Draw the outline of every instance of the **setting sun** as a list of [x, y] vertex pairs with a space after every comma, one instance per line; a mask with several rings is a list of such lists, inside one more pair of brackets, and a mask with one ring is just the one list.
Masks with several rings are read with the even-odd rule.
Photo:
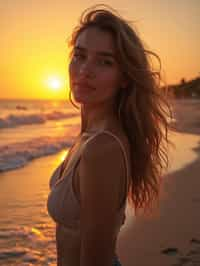
[[47, 79], [47, 84], [50, 89], [54, 91], [59, 91], [61, 89], [62, 85], [62, 83], [60, 79], [56, 77], [51, 77]]

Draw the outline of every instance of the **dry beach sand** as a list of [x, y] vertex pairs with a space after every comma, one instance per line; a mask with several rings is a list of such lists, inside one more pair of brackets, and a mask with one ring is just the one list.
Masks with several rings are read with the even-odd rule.
[[[127, 218], [131, 221], [120, 232], [117, 250], [123, 266], [180, 266], [184, 265], [191, 266], [200, 266], [200, 142], [199, 142], [199, 146], [195, 148], [196, 155], [196, 159], [185, 167], [175, 172], [169, 173], [164, 177], [163, 185], [158, 208], [154, 211], [153, 215], [149, 217], [142, 215], [134, 219]], [[199, 141], [200, 141], [200, 100], [192, 103], [186, 99], [173, 103], [174, 114], [178, 121], [174, 124], [178, 131], [193, 134], [199, 135]], [[185, 152], [183, 147], [182, 153]]]

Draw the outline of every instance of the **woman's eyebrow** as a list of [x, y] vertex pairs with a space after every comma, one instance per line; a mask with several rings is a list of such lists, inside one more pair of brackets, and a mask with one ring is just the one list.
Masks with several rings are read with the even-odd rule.
[[[115, 58], [115, 56], [113, 52], [109, 51], [99, 51], [95, 53], [99, 54], [97, 55], [112, 57], [114, 60]], [[79, 46], [75, 46], [74, 49], [79, 50], [85, 52], [87, 52], [87, 49], [83, 47]]]

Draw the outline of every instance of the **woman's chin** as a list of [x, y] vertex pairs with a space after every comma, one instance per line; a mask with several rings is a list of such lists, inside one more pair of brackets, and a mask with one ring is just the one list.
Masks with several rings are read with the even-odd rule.
[[82, 95], [75, 95], [74, 98], [76, 102], [80, 104], [84, 104], [89, 103], [87, 97], [85, 97]]

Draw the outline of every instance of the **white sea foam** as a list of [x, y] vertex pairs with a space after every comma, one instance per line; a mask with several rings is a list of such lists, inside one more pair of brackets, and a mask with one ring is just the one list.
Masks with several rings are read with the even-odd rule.
[[61, 119], [70, 118], [74, 116], [77, 116], [77, 114], [73, 113], [57, 111], [53, 110], [55, 111], [53, 111], [46, 113], [43, 112], [39, 113], [34, 113], [24, 114], [19, 113], [15, 114], [10, 114], [5, 117], [0, 117], [0, 129], [3, 128], [18, 127], [16, 126], [35, 124], [42, 124], [46, 122], [48, 120], [57, 120]]
[[72, 139], [65, 136], [61, 137], [41, 137], [33, 139], [30, 141], [25, 142], [21, 143], [16, 143], [11, 145], [7, 145], [0, 147], [0, 172], [9, 170], [21, 167], [28, 163], [32, 159], [48, 155], [53, 154], [57, 152], [63, 148], [68, 147], [72, 144]]
[[[41, 266], [46, 265], [55, 265], [56, 260], [54, 248], [55, 248], [55, 241], [52, 241], [52, 237], [50, 238], [44, 235], [45, 230], [41, 231], [35, 228], [28, 226], [16, 226], [12, 228], [7, 228], [7, 230], [3, 229], [0, 233], [0, 238], [3, 248], [1, 248], [0, 257], [0, 265], [22, 265], [26, 266], [35, 265]], [[5, 246], [6, 239], [8, 240], [12, 239], [15, 240], [16, 244], [15, 246]], [[45, 257], [44, 253], [43, 249], [45, 249]], [[48, 247], [48, 250], [45, 248]]]

